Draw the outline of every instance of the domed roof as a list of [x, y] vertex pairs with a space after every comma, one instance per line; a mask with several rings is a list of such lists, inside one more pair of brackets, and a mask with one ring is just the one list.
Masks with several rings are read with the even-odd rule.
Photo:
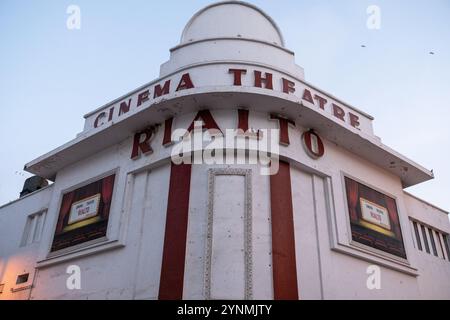
[[199, 11], [193, 16], [184, 29], [181, 40], [181, 44], [184, 44], [195, 41], [208, 39], [233, 38], [253, 39], [267, 42], [285, 47], [283, 37], [276, 23], [265, 13], [260, 9], [250, 4], [240, 1], [225, 1], [212, 4]]

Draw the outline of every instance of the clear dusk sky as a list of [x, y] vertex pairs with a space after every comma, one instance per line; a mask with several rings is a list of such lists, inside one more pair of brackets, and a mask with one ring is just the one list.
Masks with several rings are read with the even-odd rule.
[[[169, 59], [169, 48], [177, 45], [185, 24], [196, 11], [213, 2], [209, 0], [121, 1], [92, 0], [48, 1], [0, 0], [0, 204], [16, 199], [28, 174], [23, 171], [24, 164], [74, 138], [76, 134], [82, 131], [84, 114], [158, 77], [160, 64]], [[446, 210], [450, 210], [450, 0], [409, 1], [320, 0], [250, 0], [274, 18], [283, 32], [287, 47], [295, 52], [297, 63], [304, 67], [307, 81], [374, 116], [375, 133], [389, 146], [427, 168], [435, 171], [436, 179], [412, 188], [408, 191]], [[77, 5], [81, 10], [81, 30], [69, 30], [66, 26], [68, 5]], [[381, 10], [381, 30], [372, 30], [367, 27], [368, 15], [366, 11], [369, 5], [377, 5]]]

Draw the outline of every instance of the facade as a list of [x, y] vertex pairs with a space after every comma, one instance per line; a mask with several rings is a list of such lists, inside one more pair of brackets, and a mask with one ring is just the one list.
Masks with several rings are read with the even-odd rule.
[[395, 299], [450, 299], [450, 262], [448, 213], [405, 192], [404, 188], [433, 179], [432, 173], [388, 147], [373, 132], [371, 116], [305, 81], [303, 68], [295, 64], [294, 53], [285, 47], [282, 34], [273, 20], [258, 8], [240, 1], [227, 1], [208, 6], [194, 15], [183, 31], [180, 44], [171, 50], [170, 60], [162, 65], [159, 78], [86, 115], [84, 129], [75, 139], [27, 164], [24, 170], [54, 182], [0, 208], [0, 299]]

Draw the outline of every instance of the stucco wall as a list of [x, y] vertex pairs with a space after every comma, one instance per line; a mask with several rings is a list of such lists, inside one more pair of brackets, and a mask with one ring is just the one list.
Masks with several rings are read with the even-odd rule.
[[[3, 291], [0, 295], [0, 299], [28, 299], [30, 294], [29, 289], [33, 282], [35, 275], [35, 269], [40, 242], [39, 238], [42, 238], [42, 231], [47, 219], [47, 211], [52, 196], [53, 186], [47, 187], [1, 207], [0, 208], [0, 284], [4, 284]], [[27, 222], [30, 215], [40, 215], [40, 225], [33, 224], [30, 228], [36, 231], [35, 235], [30, 230], [26, 230]], [[29, 273], [28, 282], [18, 285], [16, 284], [17, 276]], [[27, 234], [35, 238], [28, 241], [23, 237]]]

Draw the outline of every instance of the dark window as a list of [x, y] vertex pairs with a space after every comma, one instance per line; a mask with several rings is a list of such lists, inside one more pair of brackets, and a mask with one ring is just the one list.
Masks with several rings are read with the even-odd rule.
[[4, 284], [0, 284], [0, 294], [3, 293], [4, 288]]
[[435, 231], [437, 239], [438, 239], [439, 246], [441, 249], [442, 255], [442, 257], [445, 261], [445, 257], [444, 248], [441, 240], [440, 233], [438, 231]]
[[425, 248], [427, 253], [430, 253], [430, 250], [427, 238], [425, 227], [422, 224], [421, 227], [422, 233], [424, 244], [425, 244]]
[[28, 282], [29, 274], [27, 273], [28, 274], [23, 274], [18, 276], [17, 279], [16, 283], [17, 285], [22, 284]]
[[431, 228], [428, 228], [431, 244], [434, 256], [438, 256], [437, 250], [435, 242], [433, 233]]
[[422, 251], [422, 246], [419, 233], [418, 227], [416, 222], [413, 222], [413, 223], [415, 234], [417, 245], [419, 250]]
[[449, 242], [448, 235], [443, 235], [444, 241], [444, 245], [446, 250], [447, 256], [450, 260], [450, 250], [448, 240]]

